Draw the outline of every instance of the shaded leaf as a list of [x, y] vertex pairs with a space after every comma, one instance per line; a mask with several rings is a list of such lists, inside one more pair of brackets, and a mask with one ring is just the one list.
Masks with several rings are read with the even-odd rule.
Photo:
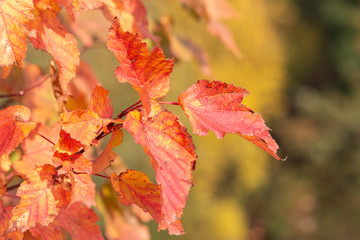
[[104, 2], [105, 1], [106, 2], [107, 0], [55, 0], [57, 3], [65, 7], [65, 8], [69, 14], [73, 19], [77, 18], [82, 10], [88, 11], [89, 10], [95, 9], [100, 7], [103, 6]]
[[26, 37], [27, 31], [27, 25], [30, 20], [34, 18], [32, 14], [34, 7], [32, 0], [2, 0], [0, 3], [0, 54], [0, 66], [5, 66], [13, 64], [15, 61], [19, 67], [22, 67], [22, 62], [25, 57], [27, 48], [27, 41]]
[[61, 24], [57, 17], [58, 12], [60, 11], [60, 7], [53, 2], [46, 3], [38, 0], [35, 3], [35, 12], [34, 10], [35, 20], [31, 21], [29, 25], [30, 31], [29, 39], [35, 48], [43, 50], [53, 56], [59, 70], [60, 84], [63, 92], [67, 92], [67, 86], [70, 80], [75, 77], [76, 68], [79, 63], [79, 51], [77, 48], [77, 42], [74, 36], [67, 31]]
[[129, 82], [132, 86], [139, 94], [147, 115], [151, 113], [153, 102], [156, 99], [165, 96], [169, 90], [169, 75], [172, 71], [174, 60], [170, 60], [166, 59], [161, 49], [156, 47], [149, 53], [146, 44], [142, 42], [138, 36], [128, 32], [124, 32], [120, 26], [119, 21], [115, 19], [109, 32], [107, 47], [113, 52], [120, 64], [115, 71], [116, 76], [121, 83]]
[[105, 89], [101, 86], [97, 86], [92, 90], [92, 94], [88, 109], [92, 110], [101, 118], [111, 118], [113, 115], [113, 110], [110, 99], [108, 96], [109, 91]]
[[92, 165], [93, 173], [94, 174], [96, 174], [101, 172], [105, 170], [110, 164], [110, 163], [116, 159], [117, 155], [112, 149], [118, 146], [122, 143], [123, 136], [123, 132], [118, 128], [116, 128], [113, 132], [111, 137], [107, 145], [103, 151], [95, 160]]
[[13, 209], [8, 231], [9, 232], [18, 230], [25, 231], [37, 224], [46, 225], [53, 221], [61, 209], [65, 207], [69, 204], [69, 195], [56, 180], [58, 175], [54, 166], [46, 164], [36, 169], [29, 175], [27, 180], [21, 184], [17, 192], [17, 194], [21, 199], [18, 205]]
[[67, 209], [63, 209], [58, 216], [56, 220], [59, 226], [63, 227], [67, 231], [69, 232], [73, 240], [81, 240], [85, 239], [90, 240], [96, 240], [103, 239], [100, 228], [96, 223], [99, 219], [97, 215], [94, 212], [94, 211], [80, 203], [74, 203]]
[[19, 240], [23, 239], [23, 234], [20, 230], [13, 232], [5, 234], [4, 234], [7, 229], [9, 225], [9, 222], [12, 216], [12, 211], [13, 207], [4, 207], [1, 201], [0, 204], [0, 239], [3, 240], [11, 239], [12, 240]]
[[46, 226], [43, 226], [39, 225], [39, 224], [34, 227], [30, 228], [29, 230], [34, 238], [45, 240], [63, 240], [63, 236], [62, 235], [61, 230], [58, 225], [53, 223], [55, 222], [53, 222]]
[[151, 215], [155, 220], [159, 224], [161, 224], [163, 218], [162, 214], [161, 201], [161, 192], [159, 186], [151, 182], [146, 174], [135, 170], [128, 169], [127, 171], [122, 173], [118, 176], [115, 172], [111, 176], [111, 181], [114, 188], [117, 196], [123, 204], [128, 205], [135, 204]]
[[209, 130], [212, 130], [218, 138], [222, 138], [227, 133], [236, 133], [260, 147], [277, 159], [280, 160], [276, 153], [278, 146], [269, 133], [270, 129], [266, 125], [260, 114], [254, 112], [249, 108], [241, 104], [242, 100], [248, 93], [246, 90], [231, 84], [227, 84], [217, 81], [211, 82], [204, 80], [200, 80], [189, 88], [179, 96], [179, 103], [188, 117], [193, 128], [194, 133], [201, 136], [207, 135]]
[[14, 105], [0, 111], [0, 136], [2, 136], [0, 139], [0, 157], [4, 154], [10, 154], [30, 132], [30, 131], [36, 127], [35, 123], [29, 121], [31, 115], [30, 111], [27, 107], [18, 105]]
[[[145, 120], [139, 111], [133, 111], [128, 114], [124, 123], [124, 128], [128, 130], [133, 136], [136, 142], [142, 145], [146, 153], [151, 157], [152, 165], [155, 170], [157, 183], [161, 185], [162, 211], [164, 218], [158, 229], [165, 229], [173, 223], [180, 219], [183, 211], [190, 188], [193, 184], [192, 171], [195, 166], [196, 157], [195, 150], [192, 140], [186, 129], [179, 121], [177, 117], [169, 112], [165, 111], [160, 112], [157, 116]], [[170, 234], [181, 234], [184, 232], [180, 231], [170, 231]]]

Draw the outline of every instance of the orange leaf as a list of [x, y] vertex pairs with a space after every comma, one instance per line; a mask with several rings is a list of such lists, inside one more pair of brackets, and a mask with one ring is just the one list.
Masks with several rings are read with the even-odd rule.
[[[146, 153], [151, 157], [152, 163], [156, 173], [156, 182], [161, 185], [162, 211], [164, 218], [158, 229], [165, 229], [173, 223], [180, 219], [183, 211], [190, 188], [193, 184], [192, 171], [194, 169], [196, 158], [195, 149], [190, 135], [186, 132], [186, 128], [181, 124], [176, 116], [170, 112], [164, 111], [160, 112], [157, 116], [144, 120], [139, 111], [133, 111], [128, 114], [124, 123], [124, 127], [133, 135], [136, 142], [142, 145]], [[170, 231], [170, 234], [181, 234], [184, 232], [180, 231]]]
[[8, 232], [19, 230], [24, 231], [34, 226], [38, 223], [42, 225], [46, 225], [53, 221], [58, 214], [60, 210], [68, 205], [68, 193], [60, 186], [56, 180], [58, 175], [54, 166], [46, 164], [36, 169], [29, 175], [27, 180], [21, 184], [17, 192], [17, 196], [21, 197], [20, 203], [13, 209], [12, 213], [13, 215], [10, 221]]
[[62, 126], [62, 128], [65, 132], [69, 133], [72, 138], [78, 141], [82, 144], [87, 146], [91, 144], [93, 140], [97, 135], [98, 133], [107, 122], [105, 119], [100, 118], [94, 111], [90, 110], [77, 110], [70, 112], [65, 112], [60, 115], [59, 120]]
[[135, 170], [128, 169], [127, 171], [122, 173], [118, 176], [115, 172], [111, 176], [111, 181], [114, 188], [116, 192], [118, 197], [122, 203], [128, 206], [134, 203], [152, 216], [159, 225], [163, 220], [161, 204], [161, 194], [160, 187], [150, 181], [146, 174]]
[[101, 172], [105, 170], [110, 164], [110, 163], [116, 159], [117, 155], [112, 149], [118, 146], [122, 143], [123, 136], [123, 132], [118, 128], [116, 128], [113, 132], [111, 138], [108, 143], [106, 147], [103, 151], [96, 159], [93, 163], [92, 166], [93, 170], [93, 174], [96, 174]]
[[17, 231], [5, 234], [4, 234], [7, 229], [9, 225], [9, 220], [10, 220], [12, 215], [12, 211], [13, 207], [4, 207], [1, 201], [0, 203], [0, 239], [3, 240], [11, 239], [12, 240], [19, 240], [23, 239], [23, 234], [21, 231]]
[[0, 157], [4, 154], [10, 154], [30, 132], [36, 127], [35, 123], [29, 121], [31, 113], [29, 109], [25, 106], [15, 105], [16, 106], [11, 106], [5, 109], [0, 111], [0, 136], [1, 134], [0, 143]]
[[[21, 146], [24, 153], [22, 160], [35, 168], [41, 166], [45, 164], [52, 164], [52, 157], [54, 150], [54, 145], [37, 134], [32, 131], [27, 138], [23, 142]], [[36, 130], [36, 132], [45, 136], [54, 143], [58, 139], [59, 125], [53, 126], [53, 128], [51, 129], [45, 126], [40, 125]]]
[[101, 118], [111, 118], [113, 115], [113, 110], [110, 99], [108, 96], [109, 91], [105, 89], [101, 86], [97, 86], [92, 90], [92, 94], [88, 109], [92, 110]]
[[82, 239], [91, 240], [98, 240], [103, 239], [101, 234], [100, 227], [96, 223], [99, 219], [97, 215], [94, 212], [94, 211], [80, 203], [74, 203], [67, 209], [63, 209], [58, 216], [56, 220], [59, 226], [63, 227], [65, 230], [69, 232], [73, 240], [84, 240]]
[[29, 229], [29, 230], [34, 238], [35, 237], [37, 239], [50, 240], [62, 240], [64, 239], [62, 235], [61, 230], [58, 225], [53, 223], [55, 222], [53, 222], [46, 226], [36, 225], [36, 226]]
[[22, 67], [22, 61], [26, 54], [27, 44], [26, 34], [27, 34], [27, 25], [30, 20], [34, 18], [32, 12], [34, 8], [32, 0], [4, 0], [0, 2], [0, 66], [5, 66], [13, 64], [15, 61], [19, 67]]
[[246, 90], [231, 84], [227, 84], [217, 81], [211, 82], [204, 80], [200, 80], [189, 88], [179, 96], [179, 103], [188, 117], [193, 128], [194, 133], [201, 136], [207, 135], [209, 130], [212, 130], [218, 138], [222, 138], [227, 133], [236, 133], [260, 147], [277, 159], [282, 160], [276, 154], [278, 146], [269, 133], [269, 129], [266, 125], [260, 114], [254, 112], [241, 103], [243, 99], [248, 93]]
[[152, 109], [153, 100], [165, 96], [169, 90], [169, 75], [172, 71], [174, 60], [170, 60], [166, 59], [161, 49], [156, 46], [149, 54], [146, 43], [142, 43], [140, 37], [129, 32], [124, 32], [120, 26], [119, 21], [115, 19], [109, 32], [107, 46], [115, 55], [120, 64], [115, 73], [120, 83], [129, 82], [139, 94], [147, 115], [149, 115]]
[[57, 4], [63, 5], [69, 14], [73, 19], [76, 19], [79, 15], [82, 10], [86, 10], [84, 11], [95, 9], [100, 7], [103, 6], [105, 0], [57, 0], [55, 1], [59, 3]]
[[61, 153], [65, 153], [72, 154], [80, 150], [80, 148], [84, 147], [85, 146], [78, 141], [72, 138], [71, 138], [70, 134], [69, 134], [63, 130], [61, 130], [60, 133], [60, 138], [59, 140], [54, 147], [54, 150], [59, 152]]
[[34, 16], [35, 14], [35, 20], [31, 21], [29, 25], [30, 30], [30, 34], [29, 38], [31, 42], [36, 49], [40, 49], [46, 51], [53, 56], [56, 63], [59, 69], [60, 80], [60, 84], [63, 91], [67, 93], [67, 86], [70, 80], [75, 77], [76, 68], [79, 63], [79, 51], [77, 48], [77, 42], [74, 36], [67, 31], [61, 24], [57, 17], [58, 12], [60, 11], [60, 7], [53, 2], [46, 4], [44, 2], [37, 0], [35, 6]]

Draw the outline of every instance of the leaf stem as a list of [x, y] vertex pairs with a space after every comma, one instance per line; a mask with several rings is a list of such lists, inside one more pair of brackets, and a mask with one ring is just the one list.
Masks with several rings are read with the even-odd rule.
[[179, 103], [177, 102], [170, 102], [162, 101], [160, 102], [159, 103], [159, 104], [163, 104], [174, 105], [179, 105]]
[[125, 116], [129, 111], [134, 110], [133, 108], [135, 107], [135, 110], [138, 106], [139, 107], [143, 105], [137, 106], [137, 105], [141, 104], [141, 100], [137, 102], [127, 108], [120, 113], [117, 117], [117, 118], [121, 118]]
[[112, 179], [109, 177], [104, 175], [98, 174], [93, 174], [93, 175], [101, 177], [108, 179]]
[[33, 131], [33, 132], [46, 140], [53, 145], [54, 145], [56, 144], [43, 135], [34, 130]]
[[5, 94], [1, 94], [0, 97], [1, 98], [17, 97], [21, 97], [22, 96], [27, 92], [43, 84], [46, 80], [50, 78], [50, 77], [51, 76], [47, 75], [43, 77], [45, 79], [43, 79], [39, 82], [30, 87], [20, 91], [16, 93]]

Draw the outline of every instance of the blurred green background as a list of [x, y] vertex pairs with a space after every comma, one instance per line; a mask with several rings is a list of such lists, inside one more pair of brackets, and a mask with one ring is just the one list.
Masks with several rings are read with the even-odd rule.
[[[188, 202], [184, 211], [183, 222], [186, 234], [180, 237], [170, 236], [165, 231], [157, 233], [155, 221], [150, 223], [152, 239], [210, 240], [317, 239], [360, 239], [360, 130], [360, 5], [358, 0], [329, 0], [325, 1], [293, 0], [268, 1], [264, 0], [229, 0], [229, 4], [238, 12], [238, 17], [224, 21], [231, 31], [241, 52], [241, 58], [237, 57], [216, 38], [212, 37], [206, 29], [206, 22], [177, 1], [161, 0], [144, 0], [152, 29], [164, 14], [171, 19], [173, 32], [179, 38], [189, 38], [208, 53], [212, 74], [205, 75], [197, 62], [186, 57], [178, 57], [171, 78], [171, 90], [166, 101], [176, 101], [179, 94], [199, 79], [219, 80], [246, 88], [250, 93], [244, 103], [263, 116], [268, 126], [273, 129], [272, 134], [280, 146], [279, 155], [288, 158], [286, 162], [276, 161], [259, 148], [235, 135], [227, 135], [220, 141], [211, 133], [205, 137], [193, 136], [199, 158], [194, 172], [195, 186], [191, 189]], [[114, 70], [118, 64], [115, 58], [102, 43], [87, 51], [82, 56], [93, 68], [96, 74], [109, 91], [116, 113], [137, 101], [137, 95], [128, 84], [119, 84], [114, 75]], [[150, 162], [140, 146], [135, 144], [131, 136], [126, 133], [123, 144], [116, 150], [128, 167], [143, 171], [153, 176]], [[178, 114], [191, 133], [190, 125], [178, 107], [169, 106], [169, 110]], [[167, 42], [164, 38], [162, 44], [168, 58], [173, 56]], [[36, 62], [38, 52], [30, 49], [29, 62]], [[82, 19], [102, 17], [95, 12], [83, 15]], [[110, 23], [106, 21], [105, 33]]]

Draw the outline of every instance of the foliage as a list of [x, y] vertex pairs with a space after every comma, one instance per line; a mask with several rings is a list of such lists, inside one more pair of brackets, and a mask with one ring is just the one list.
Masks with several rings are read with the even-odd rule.
[[[166, 59], [162, 49], [155, 46], [151, 52], [140, 37], [148, 37], [156, 43], [158, 39], [147, 30], [146, 10], [140, 1], [60, 1], [43, 0], [25, 1], [4, 0], [0, 6], [3, 20], [1, 24], [2, 80], [1, 89], [6, 92], [2, 98], [21, 97], [19, 103], [29, 106], [17, 105], [7, 106], [12, 101], [6, 102], [0, 114], [1, 193], [4, 199], [17, 197], [10, 192], [17, 188], [16, 195], [20, 198], [19, 202], [6, 201], [2, 204], [1, 233], [4, 238], [48, 238], [51, 233], [62, 239], [60, 232], [64, 230], [74, 238], [102, 239], [100, 228], [94, 224], [99, 220], [91, 208], [95, 206], [95, 185], [90, 175], [100, 176], [110, 179], [117, 196], [121, 203], [127, 206], [137, 205], [141, 210], [132, 210], [130, 216], [122, 214], [123, 224], [119, 227], [124, 237], [135, 235], [143, 230], [137, 219], [129, 230], [129, 218], [136, 216], [145, 221], [146, 211], [158, 223], [158, 229], [167, 229], [170, 234], [184, 234], [181, 219], [190, 188], [194, 183], [192, 172], [197, 158], [191, 137], [176, 115], [163, 108], [165, 104], [180, 105], [189, 118], [194, 134], [205, 135], [211, 129], [219, 139], [227, 133], [235, 133], [263, 149], [279, 160], [277, 153], [278, 148], [261, 116], [241, 103], [248, 92], [240, 87], [215, 81], [200, 80], [181, 94], [177, 102], [164, 102], [160, 99], [169, 93], [170, 85], [169, 75], [172, 71], [174, 60]], [[83, 46], [90, 48], [92, 44], [85, 32], [73, 22], [83, 10], [91, 10], [101, 8], [105, 16], [113, 20], [107, 40], [107, 46], [121, 65], [114, 71], [119, 82], [128, 82], [139, 93], [140, 101], [114, 115], [108, 92], [92, 75], [86, 63], [80, 61], [80, 53], [75, 36], [81, 39]], [[157, 183], [152, 183], [145, 173], [128, 169], [119, 174], [114, 173], [109, 177], [99, 174], [110, 165], [116, 157], [113, 148], [120, 145], [123, 137], [122, 128], [126, 129], [150, 156]], [[183, 1], [200, 16], [208, 16], [209, 31], [218, 36], [238, 57], [240, 53], [226, 29], [219, 21], [231, 11], [225, 5], [221, 5], [222, 11], [214, 11], [217, 5], [210, 1], [204, 1], [201, 7], [194, 1]], [[27, 38], [35, 48], [48, 52], [55, 59], [50, 65], [50, 74], [43, 76], [36, 66], [22, 63], [26, 53]], [[100, 155], [91, 157], [91, 149], [97, 148], [100, 141], [108, 135], [112, 137]], [[11, 71], [13, 63], [22, 69], [24, 77], [20, 87], [13, 80], [15, 70]], [[106, 213], [111, 215], [112, 207], [107, 193], [108, 189], [104, 186], [102, 197]], [[61, 5], [70, 15], [67, 28], [58, 20]], [[22, 179], [21, 183], [9, 186], [16, 176]], [[127, 207], [113, 203], [114, 208], [121, 206], [125, 213]], [[123, 30], [123, 24], [136, 34]], [[33, 94], [30, 103], [25, 97], [29, 94]], [[53, 120], [53, 115], [58, 115], [57, 120]], [[30, 112], [41, 112], [31, 116]], [[53, 97], [48, 95], [53, 91]], [[21, 142], [21, 148], [16, 148]]]

